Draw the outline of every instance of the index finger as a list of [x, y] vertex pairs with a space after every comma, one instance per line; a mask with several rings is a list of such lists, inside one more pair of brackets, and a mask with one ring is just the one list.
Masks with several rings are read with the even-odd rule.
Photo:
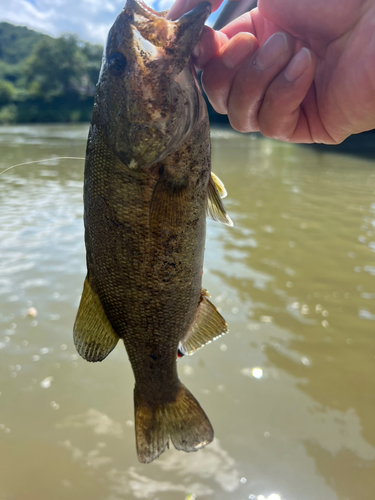
[[[188, 12], [194, 8], [203, 1], [208, 1], [211, 5], [211, 11], [213, 12], [217, 10], [220, 6], [223, 0], [176, 0], [167, 14], [166, 18], [170, 20], [175, 20], [180, 18], [184, 14]], [[236, 0], [229, 0], [234, 1]]]

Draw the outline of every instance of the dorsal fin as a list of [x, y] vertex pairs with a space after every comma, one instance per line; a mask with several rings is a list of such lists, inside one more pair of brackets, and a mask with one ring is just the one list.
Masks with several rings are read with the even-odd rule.
[[208, 295], [206, 290], [202, 290], [202, 299], [198, 307], [198, 308], [195, 320], [188, 333], [179, 345], [179, 350], [182, 355], [188, 354], [192, 354], [197, 350], [205, 345], [228, 332], [228, 327], [226, 322], [213, 304], [207, 298]]
[[119, 337], [114, 331], [106, 315], [98, 295], [92, 289], [86, 277], [84, 282], [84, 286], [82, 295], [73, 330], [74, 334], [74, 343], [79, 354], [86, 360], [91, 362], [102, 361], [114, 348], [117, 344]]

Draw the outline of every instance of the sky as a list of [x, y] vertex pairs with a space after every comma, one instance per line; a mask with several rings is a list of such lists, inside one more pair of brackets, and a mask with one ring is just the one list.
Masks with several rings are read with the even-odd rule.
[[[64, 33], [76, 33], [81, 40], [104, 44], [110, 27], [125, 4], [125, 0], [0, 0], [0, 21], [6, 21], [14, 24], [26, 26], [32, 29], [54, 36], [58, 36]], [[146, 3], [156, 10], [164, 10], [169, 9], [174, 0], [146, 0]]]

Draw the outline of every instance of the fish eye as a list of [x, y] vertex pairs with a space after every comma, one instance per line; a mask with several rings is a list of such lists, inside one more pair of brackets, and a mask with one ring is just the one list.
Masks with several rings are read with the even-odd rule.
[[118, 52], [114, 52], [109, 56], [108, 61], [108, 70], [110, 74], [111, 75], [117, 77], [122, 75], [125, 69], [126, 65], [126, 59], [125, 57], [122, 53]]

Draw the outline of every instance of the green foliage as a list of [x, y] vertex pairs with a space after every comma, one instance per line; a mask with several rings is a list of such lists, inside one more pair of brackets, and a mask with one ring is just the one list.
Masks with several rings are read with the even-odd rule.
[[35, 32], [24, 27], [14, 26], [8, 23], [0, 23], [0, 119], [2, 123], [18, 121], [24, 122], [49, 121], [85, 121], [90, 119], [95, 86], [97, 82], [102, 56], [102, 46], [80, 41], [73, 34], [55, 38]]
[[10, 64], [4, 61], [0, 60], [0, 80], [6, 80], [17, 86], [24, 78], [24, 68], [22, 63]]
[[6, 22], [0, 22], [0, 60], [12, 65], [14, 65], [20, 62], [30, 56], [36, 44], [45, 38], [49, 38], [48, 36], [29, 29], [22, 26], [15, 26]]
[[18, 112], [17, 107], [14, 103], [7, 105], [0, 108], [0, 124], [16, 123], [18, 116]]
[[88, 77], [89, 81], [92, 86], [95, 86], [98, 80], [99, 71], [101, 64], [103, 52], [103, 46], [96, 44], [92, 44], [85, 41], [82, 46], [82, 51], [86, 59], [85, 64], [84, 70]]
[[37, 123], [66, 122], [73, 122], [90, 121], [92, 112], [93, 104], [92, 96], [86, 96], [71, 93], [69, 95], [55, 96], [47, 100], [40, 96], [30, 97], [26, 100], [20, 101], [17, 106], [17, 121], [23, 123]]
[[67, 36], [58, 38], [48, 38], [39, 43], [26, 63], [26, 71], [33, 93], [48, 97], [55, 95], [59, 95], [73, 91], [79, 88], [80, 80], [83, 77], [81, 69], [84, 65], [84, 56], [77, 43], [77, 39], [73, 36]]
[[0, 106], [2, 106], [10, 103], [14, 97], [15, 93], [15, 91], [14, 86], [10, 82], [2, 80], [0, 80]]

